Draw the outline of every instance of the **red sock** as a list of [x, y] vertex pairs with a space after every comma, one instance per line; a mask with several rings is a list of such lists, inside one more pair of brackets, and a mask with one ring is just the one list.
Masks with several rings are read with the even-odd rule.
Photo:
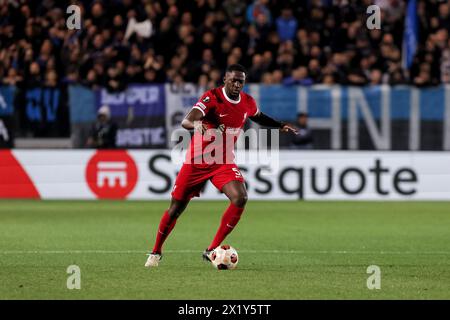
[[222, 216], [221, 223], [215, 237], [210, 245], [207, 250], [211, 250], [219, 246], [226, 237], [233, 229], [237, 224], [240, 219], [241, 215], [245, 208], [240, 208], [236, 206], [231, 202], [229, 206]]
[[177, 218], [171, 218], [167, 210], [166, 210], [161, 219], [156, 237], [156, 241], [152, 252], [155, 253], [161, 253], [163, 244], [167, 237], [170, 233], [174, 227], [176, 223]]

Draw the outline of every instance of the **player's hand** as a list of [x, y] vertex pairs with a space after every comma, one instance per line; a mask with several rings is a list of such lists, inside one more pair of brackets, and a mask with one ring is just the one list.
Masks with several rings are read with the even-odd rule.
[[289, 132], [289, 131], [294, 133], [297, 134], [298, 132], [299, 131], [295, 128], [287, 124], [286, 124], [281, 128], [279, 129], [283, 132]]
[[207, 126], [202, 123], [202, 121], [194, 121], [194, 130], [197, 131], [203, 135], [207, 130]]

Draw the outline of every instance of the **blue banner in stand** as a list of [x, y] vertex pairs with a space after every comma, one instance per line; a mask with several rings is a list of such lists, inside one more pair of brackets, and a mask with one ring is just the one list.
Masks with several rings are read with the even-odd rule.
[[116, 122], [119, 127], [116, 144], [121, 148], [160, 148], [166, 146], [166, 136], [165, 117], [166, 113], [164, 85], [130, 85], [125, 91], [118, 93], [112, 93], [104, 89], [97, 91], [96, 110], [105, 105], [110, 108], [112, 120]]
[[14, 111], [14, 104], [13, 106], [15, 87], [11, 86], [0, 86], [0, 148], [11, 148], [14, 146], [13, 141], [13, 134], [12, 125], [13, 121], [12, 118]]
[[13, 102], [14, 98], [15, 87], [11, 86], [0, 86], [0, 117], [6, 116], [10, 116], [13, 114], [14, 110]]
[[91, 89], [84, 86], [78, 85], [70, 85], [69, 88], [69, 96], [70, 116], [70, 120], [72, 124], [76, 124], [91, 123], [95, 121], [96, 117], [96, 112], [95, 93]]

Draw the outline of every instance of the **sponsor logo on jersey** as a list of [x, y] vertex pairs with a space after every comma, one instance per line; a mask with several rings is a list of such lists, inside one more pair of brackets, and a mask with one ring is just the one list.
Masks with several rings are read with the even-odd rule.
[[210, 97], [208, 96], [207, 96], [203, 99], [201, 100], [206, 103], [210, 101]]
[[227, 127], [225, 131], [228, 134], [239, 134], [241, 132], [242, 128], [238, 127], [239, 128], [231, 127]]

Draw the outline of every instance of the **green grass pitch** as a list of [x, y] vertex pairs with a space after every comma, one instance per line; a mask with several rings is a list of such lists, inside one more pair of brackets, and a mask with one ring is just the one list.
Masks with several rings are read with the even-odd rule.
[[[145, 253], [152, 247], [158, 222], [169, 201], [11, 201], [0, 201], [0, 299], [242, 299], [450, 299], [450, 202], [302, 202], [250, 201], [240, 223], [225, 242], [235, 247], [239, 253], [238, 269], [229, 271], [219, 271], [201, 260], [201, 253], [213, 238], [227, 201], [193, 201], [180, 218], [173, 232], [166, 242], [164, 257], [157, 269], [144, 269]], [[78, 265], [81, 271], [81, 290], [69, 290], [66, 285], [68, 265]], [[379, 266], [381, 273], [381, 289], [368, 290], [366, 283], [369, 276], [366, 269], [371, 265]]]

